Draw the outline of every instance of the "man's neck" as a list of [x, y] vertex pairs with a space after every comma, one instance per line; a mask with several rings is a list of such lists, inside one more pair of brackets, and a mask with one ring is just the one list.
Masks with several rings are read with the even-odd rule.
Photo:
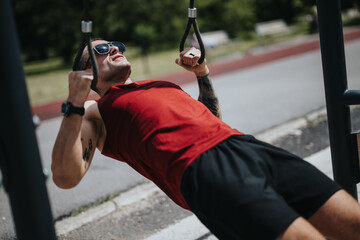
[[124, 81], [115, 82], [109, 83], [107, 87], [104, 87], [103, 89], [99, 89], [98, 88], [99, 92], [98, 94], [100, 95], [100, 97], [104, 96], [107, 91], [113, 86], [119, 84], [123, 84], [125, 85], [133, 83], [131, 82], [133, 81], [129, 78]]
[[132, 81], [129, 77], [124, 83], [126, 85], [132, 83]]

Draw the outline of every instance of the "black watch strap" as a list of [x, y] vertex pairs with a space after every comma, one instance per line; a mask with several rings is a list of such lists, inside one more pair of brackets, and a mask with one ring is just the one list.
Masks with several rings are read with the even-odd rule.
[[62, 115], [66, 117], [70, 116], [72, 114], [80, 114], [78, 115], [83, 116], [85, 112], [85, 111], [84, 107], [78, 107], [74, 106], [71, 102], [67, 101], [66, 101], [62, 103], [61, 109]]

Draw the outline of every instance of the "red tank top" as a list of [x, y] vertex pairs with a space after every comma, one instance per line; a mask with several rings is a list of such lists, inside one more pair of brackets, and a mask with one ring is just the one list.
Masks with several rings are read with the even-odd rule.
[[127, 163], [138, 172], [152, 181], [180, 206], [189, 209], [181, 193], [181, 179], [186, 168], [200, 155], [232, 135], [242, 135], [242, 133], [230, 127], [211, 113], [204, 105], [187, 94], [178, 86], [170, 82], [149, 80], [136, 82], [126, 85], [120, 84], [112, 87], [103, 97], [98, 100], [98, 107], [106, 128], [106, 139], [103, 147], [102, 154]]

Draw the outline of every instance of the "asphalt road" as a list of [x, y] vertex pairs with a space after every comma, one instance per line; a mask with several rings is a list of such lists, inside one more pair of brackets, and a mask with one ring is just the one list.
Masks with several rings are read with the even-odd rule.
[[[286, 58], [265, 64], [217, 76], [212, 79], [219, 97], [224, 121], [243, 132], [253, 134], [260, 132], [287, 121], [306, 114], [325, 105], [320, 52], [314, 51], [292, 57]], [[122, 163], [109, 159], [97, 153], [92, 166], [82, 182], [76, 188], [69, 190], [62, 190], [57, 188], [50, 179], [47, 183], [53, 214], [55, 219], [65, 216], [75, 209], [92, 203], [106, 196], [121, 192], [144, 181], [144, 179], [126, 165]], [[51, 151], [61, 119], [56, 118], [51, 120], [44, 121], [37, 130], [38, 141], [44, 168], [50, 169]], [[350, 89], [360, 89], [360, 70], [359, 65], [360, 59], [360, 41], [356, 40], [346, 44], [346, 55], [349, 84]], [[12, 223], [6, 194], [0, 189], [0, 238], [5, 239], [13, 235]], [[184, 90], [197, 99], [197, 86], [193, 82], [182, 86]]]
[[[217, 76], [213, 78], [213, 83], [219, 98], [223, 116], [223, 120], [231, 126], [240, 130], [246, 133], [254, 134], [315, 110], [325, 106], [324, 84], [322, 74], [322, 67], [320, 51], [314, 51], [293, 57], [289, 57], [266, 64]], [[349, 89], [360, 89], [360, 69], [359, 65], [360, 55], [360, 41], [355, 41], [346, 44], [346, 55]], [[183, 87], [192, 97], [197, 97], [197, 89], [192, 83]]]

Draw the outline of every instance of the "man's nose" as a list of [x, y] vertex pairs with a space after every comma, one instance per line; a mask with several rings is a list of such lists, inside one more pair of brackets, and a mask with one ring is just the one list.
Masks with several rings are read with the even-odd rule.
[[112, 55], [118, 53], [119, 51], [118, 47], [114, 46], [110, 46], [110, 55]]

